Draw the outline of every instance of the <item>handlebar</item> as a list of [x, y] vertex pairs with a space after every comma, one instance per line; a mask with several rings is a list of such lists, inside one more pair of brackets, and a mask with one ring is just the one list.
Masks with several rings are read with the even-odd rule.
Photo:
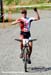
[[[29, 42], [32, 42], [38, 40], [36, 39], [33, 39], [29, 40]], [[22, 40], [20, 39], [14, 39], [17, 41], [22, 42]]]
[[22, 40], [18, 39], [14, 39], [17, 41], [22, 42]]

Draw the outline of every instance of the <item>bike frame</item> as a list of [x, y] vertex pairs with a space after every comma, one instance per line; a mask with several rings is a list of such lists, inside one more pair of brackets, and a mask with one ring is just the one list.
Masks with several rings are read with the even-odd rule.
[[28, 56], [28, 52], [29, 48], [28, 50], [29, 44], [29, 39], [24, 39], [22, 40], [23, 44], [24, 56], [23, 55], [24, 61], [24, 67], [26, 73], [27, 71], [27, 64]]

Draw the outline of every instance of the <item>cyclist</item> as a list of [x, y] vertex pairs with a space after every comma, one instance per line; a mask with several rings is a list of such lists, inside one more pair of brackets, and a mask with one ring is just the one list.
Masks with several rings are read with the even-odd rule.
[[[27, 17], [27, 11], [24, 7], [21, 11], [22, 17], [18, 19], [15, 20], [17, 21], [12, 22], [12, 24], [16, 24], [19, 23], [20, 25], [20, 30], [21, 28], [20, 35], [20, 39], [26, 38], [31, 39], [30, 26], [31, 28], [31, 22], [34, 21], [40, 20], [40, 18], [39, 14], [37, 10], [37, 8], [32, 9], [36, 12], [36, 16], [34, 17]], [[31, 65], [30, 55], [31, 57], [32, 49], [32, 42], [29, 42], [29, 47], [30, 51], [29, 58], [29, 62]], [[23, 56], [23, 45], [21, 41], [21, 45], [20, 48], [21, 46], [21, 51], [20, 58], [24, 57]]]

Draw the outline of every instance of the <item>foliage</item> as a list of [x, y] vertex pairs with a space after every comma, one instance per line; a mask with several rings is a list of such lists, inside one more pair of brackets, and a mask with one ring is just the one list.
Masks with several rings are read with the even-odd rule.
[[48, 1], [46, 0], [2, 0], [5, 2], [3, 3], [7, 5], [15, 3], [17, 5], [22, 3], [26, 4], [26, 2], [29, 6], [29, 4], [38, 3], [43, 3]]
[[11, 4], [14, 0], [4, 0], [4, 3], [7, 5]]
[[15, 4], [13, 3], [18, 4], [20, 0], [3, 0], [6, 5]]

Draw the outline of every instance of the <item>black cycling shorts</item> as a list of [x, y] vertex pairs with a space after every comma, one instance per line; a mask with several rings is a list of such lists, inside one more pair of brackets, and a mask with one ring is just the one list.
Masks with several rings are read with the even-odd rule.
[[30, 31], [28, 32], [22, 32], [21, 30], [20, 35], [23, 35], [23, 37], [29, 39], [27, 38], [31, 37]]

